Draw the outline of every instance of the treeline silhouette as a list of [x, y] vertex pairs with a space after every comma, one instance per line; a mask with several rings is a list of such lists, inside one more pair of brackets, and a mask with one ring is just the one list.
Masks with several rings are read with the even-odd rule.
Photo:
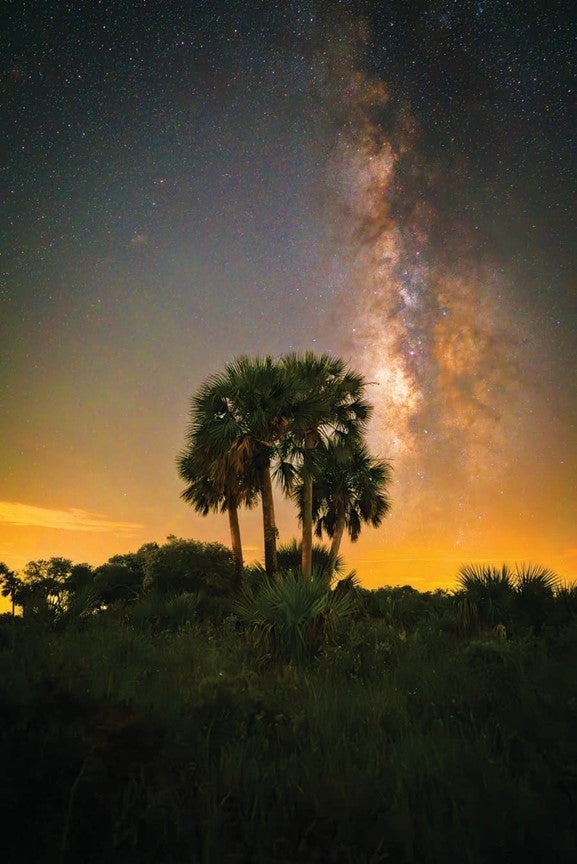
[[279, 546], [277, 575], [268, 576], [264, 567], [245, 568], [239, 588], [232, 551], [223, 546], [170, 537], [164, 545], [149, 544], [95, 568], [60, 558], [31, 562], [19, 575], [0, 565], [1, 592], [13, 602], [13, 612], [0, 616], [0, 805], [2, 862], [177, 864], [181, 862], [431, 862], [570, 862], [577, 853], [577, 690], [577, 588], [562, 585], [553, 572], [537, 566], [501, 567], [466, 565], [459, 571], [454, 591], [419, 592], [408, 586], [365, 590], [328, 548], [313, 547], [312, 578], [302, 578], [300, 543]]

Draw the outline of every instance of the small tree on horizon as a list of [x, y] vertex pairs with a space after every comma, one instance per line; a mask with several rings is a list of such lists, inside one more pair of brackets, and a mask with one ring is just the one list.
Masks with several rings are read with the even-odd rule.
[[4, 562], [0, 562], [0, 583], [2, 586], [0, 592], [2, 596], [9, 599], [11, 603], [11, 609], [12, 617], [15, 617], [15, 606], [20, 605], [18, 598], [23, 586], [23, 582], [18, 577], [14, 571], [10, 570]]

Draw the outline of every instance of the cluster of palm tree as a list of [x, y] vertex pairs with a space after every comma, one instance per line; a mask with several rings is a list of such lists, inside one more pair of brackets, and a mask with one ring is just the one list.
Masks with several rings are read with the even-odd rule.
[[277, 536], [273, 491], [273, 480], [295, 501], [302, 530], [302, 575], [309, 580], [312, 574], [313, 529], [319, 538], [325, 533], [332, 540], [330, 554], [333, 562], [337, 560], [342, 537], [347, 530], [352, 541], [357, 540], [363, 523], [378, 527], [391, 507], [387, 489], [392, 472], [388, 462], [371, 457], [363, 437], [372, 408], [364, 397], [365, 383], [362, 376], [348, 368], [342, 360], [327, 354], [308, 353], [292, 353], [277, 359], [270, 357], [242, 357], [227, 365], [222, 373], [211, 376], [192, 398], [185, 448], [176, 459], [179, 475], [187, 484], [181, 496], [201, 514], [217, 511], [228, 513], [236, 580], [242, 581], [243, 559], [238, 513], [241, 507], [253, 507], [260, 501], [262, 506], [265, 570], [269, 577], [278, 571]]

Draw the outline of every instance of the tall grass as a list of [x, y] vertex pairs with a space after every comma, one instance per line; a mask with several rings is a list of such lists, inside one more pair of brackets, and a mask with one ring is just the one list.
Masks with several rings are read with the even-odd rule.
[[[0, 747], [4, 781], [0, 787], [5, 861], [167, 864], [174, 862], [249, 862], [271, 864], [304, 861], [442, 863], [569, 862], [577, 852], [575, 749], [577, 639], [570, 619], [554, 631], [526, 631], [502, 641], [486, 628], [464, 635], [442, 624], [456, 613], [452, 597], [414, 597], [407, 592], [406, 607], [384, 603], [385, 615], [375, 617], [360, 605], [330, 630], [329, 604], [337, 602], [338, 592], [321, 593], [292, 577], [276, 581], [248, 599], [247, 615], [194, 616], [194, 601], [109, 611], [62, 630], [43, 630], [24, 621], [0, 621], [0, 703], [3, 720]], [[553, 602], [571, 604], [571, 595], [556, 587]], [[14, 828], [26, 812], [27, 832]], [[310, 626], [323, 622], [310, 643]]]

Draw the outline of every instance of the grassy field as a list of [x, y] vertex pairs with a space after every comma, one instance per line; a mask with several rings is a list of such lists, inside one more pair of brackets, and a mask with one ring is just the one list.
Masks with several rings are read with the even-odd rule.
[[408, 588], [367, 591], [349, 585], [346, 591], [322, 592], [316, 606], [284, 596], [265, 607], [262, 592], [208, 601], [200, 595], [148, 596], [95, 613], [0, 619], [0, 805], [2, 862], [125, 864], [344, 862], [363, 864], [382, 862], [492, 862], [567, 862], [577, 860], [577, 620], [574, 591], [558, 589], [535, 617], [527, 602], [492, 611], [503, 619], [491, 621], [490, 607], [468, 590], [422, 594]]

